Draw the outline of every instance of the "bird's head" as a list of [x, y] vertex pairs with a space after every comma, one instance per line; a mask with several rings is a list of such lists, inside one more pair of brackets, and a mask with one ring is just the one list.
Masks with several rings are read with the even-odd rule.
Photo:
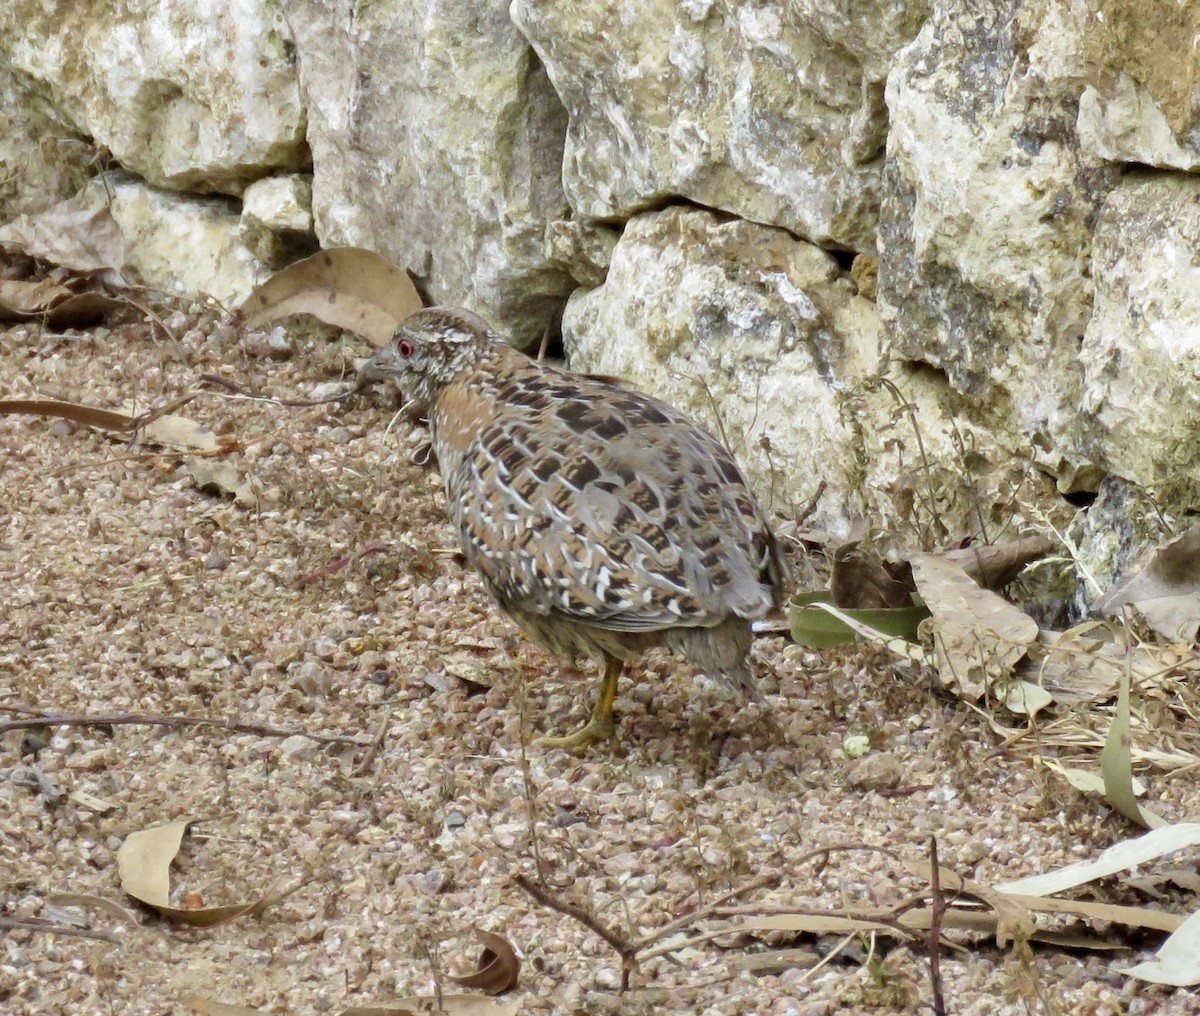
[[484, 357], [502, 342], [486, 321], [471, 312], [455, 308], [434, 307], [422, 310], [403, 320], [397, 328], [387, 346], [383, 347], [360, 369], [359, 376], [364, 382], [393, 381], [407, 398], [421, 408], [431, 405], [440, 389], [460, 375], [475, 368]]

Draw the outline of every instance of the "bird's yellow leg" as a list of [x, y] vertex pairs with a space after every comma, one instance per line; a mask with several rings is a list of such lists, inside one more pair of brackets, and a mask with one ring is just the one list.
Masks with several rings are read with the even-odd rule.
[[586, 749], [593, 744], [608, 740], [616, 741], [615, 725], [613, 717], [613, 708], [620, 676], [623, 669], [623, 661], [606, 655], [604, 673], [600, 691], [590, 718], [584, 726], [570, 734], [559, 737], [543, 737], [539, 743], [548, 747], [562, 747], [573, 751]]

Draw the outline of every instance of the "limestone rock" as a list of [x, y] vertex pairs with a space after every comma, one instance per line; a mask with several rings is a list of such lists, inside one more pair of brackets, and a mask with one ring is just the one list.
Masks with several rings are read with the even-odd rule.
[[1081, 97], [1078, 129], [1082, 145], [1088, 154], [1116, 162], [1134, 163], [1200, 172], [1200, 117], [1182, 134], [1175, 131], [1160, 107], [1142, 84], [1123, 72], [1116, 72], [1110, 85], [1103, 92], [1089, 84]]
[[1181, 481], [1200, 487], [1200, 444], [1196, 440], [1196, 422], [1200, 417], [1200, 210], [1200, 176], [1143, 172], [1129, 175], [1108, 197], [1096, 227], [1092, 264], [1096, 284], [1095, 309], [1081, 351], [1085, 380], [1084, 415], [1095, 418], [1100, 429], [1092, 438], [1095, 458], [1117, 475], [1146, 487]]
[[23, 75], [16, 74], [7, 57], [0, 51], [0, 123], [7, 125], [0, 133], [0, 222], [6, 222], [20, 215], [39, 212], [76, 193], [93, 173], [97, 153], [93, 144], [60, 116], [54, 108]]
[[92, 138], [121, 164], [159, 187], [239, 194], [247, 183], [271, 172], [305, 169], [308, 160], [304, 114], [279, 0], [220, 0], [199, 6], [190, 0], [109, 0], [88, 4], [48, 4], [38, 0], [14, 0], [0, 6], [0, 45], [15, 70], [50, 98], [59, 113], [79, 133]]
[[261, 261], [277, 270], [292, 262], [315, 252], [318, 246], [314, 230], [312, 210], [312, 177], [305, 174], [265, 178], [250, 185], [244, 193], [240, 229], [242, 243]]
[[567, 214], [560, 177], [566, 115], [533, 53], [508, 18], [506, 0], [466, 4], [452, 0], [427, 0], [411, 4], [360, 4], [345, 0], [294, 0], [287, 6], [303, 72], [314, 160], [314, 215], [322, 244], [369, 246], [410, 271], [433, 302], [465, 305], [491, 319], [525, 347], [539, 341], [546, 321], [565, 300], [572, 283], [562, 268], [547, 261], [543, 249], [546, 224]]
[[881, 229], [878, 305], [887, 324], [892, 354], [940, 368], [963, 398], [961, 406], [995, 430], [1011, 451], [1032, 455], [1067, 490], [1095, 479], [1095, 470], [1077, 450], [1081, 439], [1079, 346], [1091, 312], [1089, 268], [1092, 217], [1117, 178], [1116, 171], [1080, 151], [1075, 129], [1079, 96], [1085, 83], [1082, 59], [1087, 10], [1080, 0], [942, 0], [916, 40], [902, 52], [888, 80], [887, 100], [893, 120], [888, 146], [888, 190]]
[[583, 223], [576, 220], [556, 220], [547, 225], [545, 237], [545, 252], [548, 260], [562, 267], [571, 277], [582, 285], [592, 287], [599, 285], [604, 281], [611, 259], [612, 251], [620, 235], [616, 230], [601, 226]]
[[814, 0], [799, 0], [785, 5], [704, 0], [513, 0], [512, 18], [537, 50], [571, 116], [563, 172], [568, 198], [580, 218], [621, 219], [678, 196], [762, 223], [780, 225], [813, 242], [864, 251], [874, 250], [886, 117], [882, 88], [892, 54], [916, 33], [928, 3], [867, 0], [847, 6]]
[[99, 179], [90, 183], [83, 196], [85, 204], [108, 205], [126, 240], [127, 267], [141, 282], [166, 291], [194, 296], [210, 295], [227, 307], [233, 307], [271, 272], [241, 241], [241, 219], [236, 200], [213, 196], [188, 196], [154, 188], [130, 175], [109, 174], [106, 187]]
[[252, 222], [263, 229], [279, 232], [310, 233], [313, 228], [312, 201], [312, 178], [306, 174], [267, 178], [250, 185], [243, 194], [242, 220]]
[[1088, 29], [1088, 86], [1081, 97], [1078, 128], [1085, 152], [1108, 160], [1195, 171], [1200, 170], [1200, 26], [1200, 5], [1193, 2], [1167, 2], [1148, 6], [1139, 0], [1093, 0], [1094, 17]]

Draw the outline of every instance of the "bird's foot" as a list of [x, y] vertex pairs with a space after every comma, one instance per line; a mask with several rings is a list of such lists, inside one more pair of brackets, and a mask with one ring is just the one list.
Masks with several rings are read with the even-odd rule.
[[590, 746], [609, 740], [615, 748], [618, 743], [614, 722], [611, 716], [593, 715], [587, 724], [570, 734], [562, 736], [545, 736], [537, 741], [540, 746], [555, 748], [564, 748], [576, 754], [584, 754]]

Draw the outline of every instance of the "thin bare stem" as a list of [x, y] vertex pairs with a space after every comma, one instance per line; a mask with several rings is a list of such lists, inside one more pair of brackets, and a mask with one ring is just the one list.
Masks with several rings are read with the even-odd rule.
[[75, 937], [119, 943], [119, 937], [113, 933], [85, 929], [38, 919], [23, 919], [4, 916], [0, 916], [0, 929], [27, 930], [66, 937]]
[[209, 726], [238, 733], [246, 733], [269, 737], [283, 737], [298, 736], [324, 743], [339, 743], [368, 747], [372, 742], [359, 736], [336, 734], [322, 734], [294, 728], [278, 728], [255, 724], [200, 717], [124, 713], [92, 716], [45, 713], [38, 713], [27, 718], [0, 722], [0, 735], [11, 731], [47, 726], [93, 727], [131, 725], [161, 726], [172, 729]]
[[946, 1012], [940, 968], [940, 945], [942, 920], [947, 906], [941, 889], [938, 854], [936, 838], [931, 838], [930, 844], [931, 884], [932, 903], [928, 943], [933, 1002], [934, 1016], [946, 1016]]
[[611, 946], [621, 957], [622, 969], [621, 992], [627, 991], [629, 984], [629, 975], [636, 962], [636, 947], [616, 932], [601, 923], [591, 914], [582, 908], [556, 897], [543, 887], [538, 885], [518, 871], [513, 877], [515, 884], [540, 903], [581, 923]]

